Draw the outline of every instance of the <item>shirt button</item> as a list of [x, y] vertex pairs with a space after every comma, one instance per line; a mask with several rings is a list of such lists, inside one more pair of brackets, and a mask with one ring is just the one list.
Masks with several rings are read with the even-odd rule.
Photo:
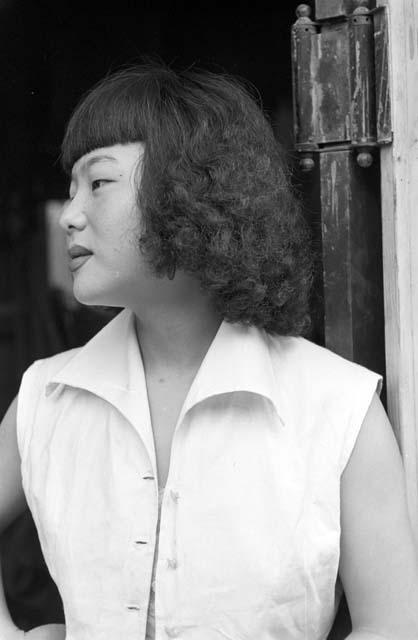
[[180, 496], [179, 492], [174, 490], [170, 490], [170, 495], [171, 499], [175, 502], [178, 502]]
[[174, 570], [177, 569], [178, 565], [177, 560], [173, 558], [168, 558], [167, 561], [167, 567]]
[[174, 627], [165, 626], [164, 631], [165, 629], [165, 632], [169, 638], [175, 638], [179, 636], [180, 634], [180, 632], [178, 628]]

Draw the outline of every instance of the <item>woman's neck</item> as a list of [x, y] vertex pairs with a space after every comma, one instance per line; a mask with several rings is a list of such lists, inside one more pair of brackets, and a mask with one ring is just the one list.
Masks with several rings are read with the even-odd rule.
[[136, 313], [136, 330], [144, 364], [147, 371], [160, 371], [174, 369], [185, 372], [198, 368], [215, 336], [221, 323], [221, 317], [215, 311], [207, 298], [202, 295], [178, 304], [165, 302], [161, 304]]

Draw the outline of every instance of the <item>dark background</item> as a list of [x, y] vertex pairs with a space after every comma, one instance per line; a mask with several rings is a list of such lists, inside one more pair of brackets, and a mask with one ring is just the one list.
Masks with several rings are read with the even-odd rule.
[[57, 163], [61, 139], [66, 121], [83, 92], [108, 72], [138, 61], [145, 55], [157, 56], [177, 68], [197, 64], [215, 71], [225, 70], [254, 82], [260, 93], [266, 110], [271, 114], [285, 101], [290, 101], [291, 85], [289, 36], [296, 4], [288, 3], [283, 7], [263, 9], [261, 3], [252, 3], [254, 8], [232, 8], [210, 3], [157, 2], [153, 3], [116, 1], [102, 4], [78, 3], [64, 0], [30, 2], [3, 0], [3, 9], [0, 1], [0, 46], [3, 74], [3, 103], [6, 108], [3, 139], [7, 139], [7, 167], [2, 179], [7, 190], [25, 191], [25, 195], [33, 200], [64, 196], [66, 186]]
[[[47, 282], [45, 251], [44, 203], [51, 199], [66, 199], [68, 183], [59, 166], [60, 145], [66, 122], [82, 94], [107, 73], [141, 61], [148, 56], [160, 59], [177, 69], [195, 65], [217, 72], [226, 71], [252, 82], [256, 87], [279, 140], [289, 154], [289, 163], [295, 167], [294, 187], [303, 191], [303, 181], [296, 169], [292, 148], [290, 29], [295, 19], [296, 2], [276, 3], [274, 7], [259, 2], [246, 6], [226, 7], [220, 3], [146, 2], [118, 0], [104, 4], [45, 0], [41, 1], [0, 0], [0, 56], [2, 71], [2, 113], [0, 134], [2, 157], [0, 177], [0, 358], [12, 366], [2, 366], [0, 373], [0, 408], [3, 413], [17, 391], [22, 371], [34, 360], [83, 343], [110, 318], [106, 313], [84, 308], [67, 309], [57, 291], [51, 291]], [[2, 540], [4, 575], [9, 605], [17, 624], [25, 629], [48, 622], [63, 620], [61, 601], [43, 563], [31, 517], [27, 513], [7, 530]], [[307, 201], [305, 212], [315, 232], [318, 214]], [[335, 629], [335, 638], [346, 637], [348, 623], [343, 620]], [[317, 326], [315, 338], [321, 343], [321, 328]]]

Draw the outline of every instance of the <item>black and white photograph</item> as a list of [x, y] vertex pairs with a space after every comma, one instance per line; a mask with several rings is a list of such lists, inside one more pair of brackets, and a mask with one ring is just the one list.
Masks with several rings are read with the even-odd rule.
[[75, 0], [0, 0], [1, 135], [0, 210], [0, 640], [418, 640], [418, 0], [311, 0], [306, 3], [196, 3], [150, 0], [79, 3]]

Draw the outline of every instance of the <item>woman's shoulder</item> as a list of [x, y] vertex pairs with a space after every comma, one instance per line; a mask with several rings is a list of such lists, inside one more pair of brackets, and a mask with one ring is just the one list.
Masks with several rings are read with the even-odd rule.
[[287, 336], [271, 334], [267, 334], [267, 339], [272, 359], [276, 359], [289, 366], [295, 365], [296, 366], [309, 363], [319, 366], [333, 366], [338, 368], [355, 367], [360, 366], [341, 356], [329, 349], [301, 336]]
[[381, 380], [381, 375], [364, 366], [347, 359], [327, 348], [319, 345], [303, 337], [279, 336], [270, 335], [267, 339], [273, 368], [277, 375], [285, 377], [289, 380], [293, 379], [300, 385], [308, 386], [314, 392], [318, 392], [324, 389], [336, 390], [350, 394], [352, 390], [365, 384], [373, 384], [380, 390]]
[[[319, 463], [326, 470], [325, 459], [333, 463], [338, 460], [339, 475], [343, 470], [351, 454], [358, 434], [375, 394], [379, 394], [382, 386], [382, 376], [327, 349], [301, 337], [271, 337], [270, 342], [270, 351], [272, 366], [275, 375], [277, 392], [294, 432], [300, 435], [299, 443], [316, 444]], [[325, 458], [323, 453], [328, 451], [329, 455]]]
[[80, 351], [81, 347], [66, 350], [44, 358], [35, 360], [25, 371], [22, 377], [22, 382], [30, 378], [31, 380], [36, 381], [40, 384], [45, 382], [57, 373]]
[[[44, 400], [47, 396], [47, 387], [48, 381], [70, 361], [80, 349], [76, 348], [61, 352], [52, 356], [36, 360], [26, 369], [21, 379], [20, 385], [17, 398], [17, 409], [16, 424], [17, 436], [19, 451], [23, 461], [26, 456], [30, 440], [29, 434], [32, 432], [44, 405]], [[42, 429], [46, 426], [42, 420]]]

